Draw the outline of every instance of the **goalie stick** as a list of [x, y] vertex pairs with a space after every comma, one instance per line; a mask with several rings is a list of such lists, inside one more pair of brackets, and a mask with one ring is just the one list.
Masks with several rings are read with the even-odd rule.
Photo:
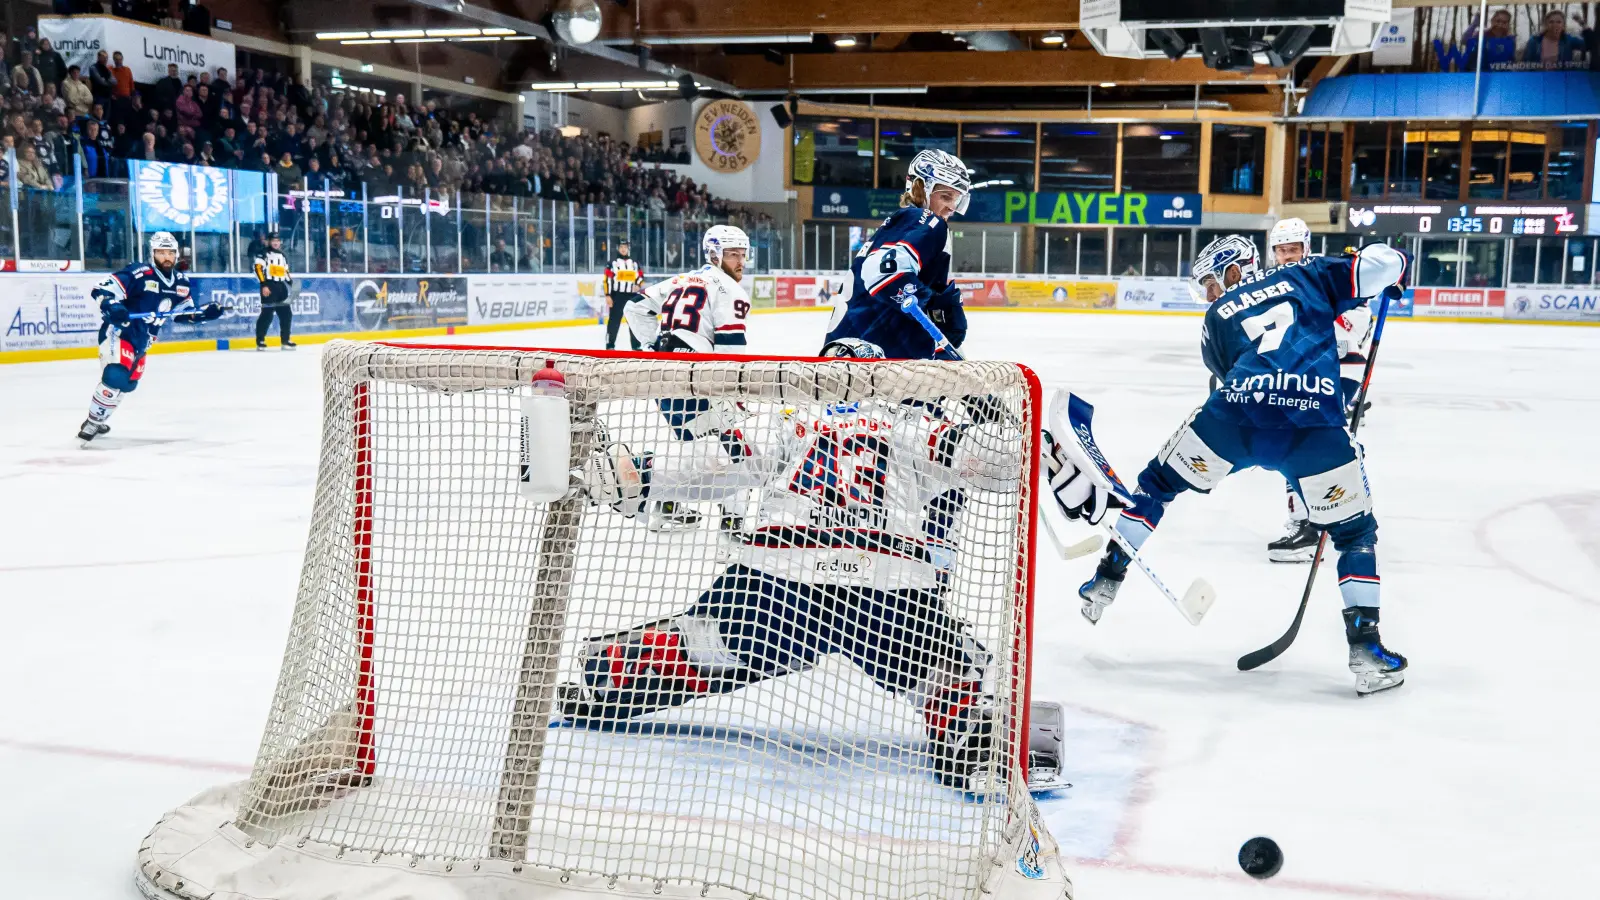
[[[1328, 535], [1327, 530], [1321, 530], [1312, 564], [1297, 612], [1288, 630], [1276, 640], [1267, 646], [1240, 657], [1236, 665], [1240, 671], [1250, 671], [1275, 659], [1287, 650], [1296, 638], [1304, 617], [1324, 552]], [[1363, 378], [1350, 428], [1351, 436], [1356, 434], [1362, 421], [1371, 378], [1386, 319], [1390, 301], [1389, 290], [1385, 289], [1379, 311], [1372, 344], [1368, 352]]]
[[[1093, 466], [1088, 473], [1104, 487], [1112, 491], [1127, 505], [1131, 505], [1131, 494], [1122, 483], [1095, 442], [1092, 432], [1093, 405], [1066, 391], [1058, 391], [1050, 403], [1049, 418], [1054, 434], [1071, 435]], [[1197, 578], [1190, 585], [1181, 598], [1174, 593], [1140, 555], [1116, 530], [1111, 520], [1103, 518], [1098, 527], [1108, 539], [1116, 542], [1157, 589], [1192, 625], [1198, 626], [1216, 598], [1215, 590], [1204, 578]]]

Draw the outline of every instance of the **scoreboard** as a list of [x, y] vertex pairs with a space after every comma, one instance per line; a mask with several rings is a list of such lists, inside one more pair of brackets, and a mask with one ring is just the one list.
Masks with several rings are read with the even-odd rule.
[[1378, 235], [1451, 235], [1484, 237], [1563, 236], [1583, 234], [1584, 206], [1574, 204], [1534, 203], [1522, 204], [1503, 202], [1484, 203], [1443, 203], [1379, 204], [1367, 206], [1350, 205], [1345, 218], [1351, 230]]

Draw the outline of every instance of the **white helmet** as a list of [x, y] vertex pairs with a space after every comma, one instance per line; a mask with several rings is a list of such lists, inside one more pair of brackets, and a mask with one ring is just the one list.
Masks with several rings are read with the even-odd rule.
[[1299, 243], [1303, 245], [1305, 254], [1310, 254], [1311, 232], [1306, 222], [1302, 218], [1292, 217], [1279, 220], [1271, 230], [1267, 241], [1269, 253], [1273, 252], [1277, 246], [1282, 245]]
[[923, 181], [925, 197], [938, 185], [944, 185], [957, 191], [960, 195], [955, 208], [956, 213], [963, 214], [967, 211], [971, 188], [970, 170], [958, 157], [945, 151], [936, 149], [927, 149], [919, 152], [913, 159], [907, 171], [906, 191], [911, 192], [916, 181]]
[[155, 251], [162, 250], [170, 250], [176, 252], [180, 249], [178, 242], [171, 233], [164, 231], [154, 233], [150, 240], [150, 250], [153, 256]]
[[878, 345], [856, 338], [840, 338], [826, 343], [819, 354], [824, 358], [885, 359], [885, 353]]
[[705, 258], [709, 263], [720, 267], [723, 249], [744, 249], [748, 252], [750, 245], [748, 237], [742, 229], [729, 225], [716, 225], [706, 230], [702, 242], [702, 247]]
[[1191, 286], [1197, 298], [1204, 300], [1206, 281], [1215, 280], [1226, 289], [1227, 283], [1225, 275], [1228, 267], [1238, 266], [1241, 280], [1260, 271], [1258, 251], [1252, 241], [1238, 234], [1229, 234], [1212, 241], [1197, 256], [1192, 269]]

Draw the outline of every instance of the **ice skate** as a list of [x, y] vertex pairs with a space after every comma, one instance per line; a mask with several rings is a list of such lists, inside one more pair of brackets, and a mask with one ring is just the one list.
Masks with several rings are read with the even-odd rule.
[[282, 341], [280, 347], [280, 349], [284, 351], [291, 351], [297, 349], [298, 345], [291, 341]]
[[1321, 533], [1306, 519], [1290, 519], [1286, 524], [1285, 533], [1267, 546], [1269, 559], [1274, 562], [1293, 563], [1310, 562], [1314, 556]]
[[992, 754], [997, 716], [992, 697], [984, 696], [980, 682], [965, 682], [941, 690], [925, 703], [923, 711], [931, 744], [930, 753], [935, 775], [941, 784], [964, 791], [983, 792], [989, 789], [987, 768]]
[[1378, 626], [1379, 609], [1375, 607], [1353, 607], [1343, 610], [1349, 647], [1349, 668], [1356, 676], [1356, 689], [1359, 695], [1367, 695], [1399, 686], [1404, 683], [1406, 669], [1408, 665], [1406, 658], [1385, 648], [1381, 642]]
[[110, 429], [108, 425], [94, 422], [92, 419], [86, 419], [82, 425], [77, 436], [79, 440], [86, 444], [91, 441], [96, 437], [108, 433]]
[[1106, 608], [1113, 602], [1125, 578], [1127, 567], [1131, 560], [1116, 543], [1111, 543], [1098, 566], [1095, 576], [1080, 587], [1079, 594], [1083, 602], [1081, 613], [1092, 624], [1097, 624]]

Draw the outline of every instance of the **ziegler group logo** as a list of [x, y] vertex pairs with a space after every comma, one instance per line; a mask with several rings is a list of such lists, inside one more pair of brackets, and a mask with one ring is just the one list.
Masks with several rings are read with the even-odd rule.
[[161, 228], [199, 229], [225, 218], [229, 204], [227, 175], [223, 169], [154, 162], [144, 162], [137, 166], [136, 190], [143, 209], [145, 224]]

